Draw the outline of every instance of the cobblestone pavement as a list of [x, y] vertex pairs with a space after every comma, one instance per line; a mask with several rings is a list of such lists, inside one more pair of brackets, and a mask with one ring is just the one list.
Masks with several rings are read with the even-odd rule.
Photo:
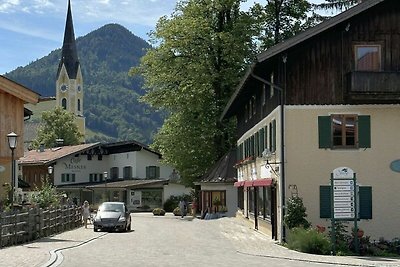
[[245, 220], [238, 218], [222, 218], [215, 220], [203, 220], [188, 218], [182, 219], [171, 214], [161, 217], [155, 217], [149, 213], [134, 213], [132, 223], [133, 230], [129, 233], [114, 233], [94, 232], [90, 225], [88, 230], [83, 227], [22, 245], [0, 249], [0, 267], [16, 267], [83, 266], [110, 266], [114, 264], [129, 266], [202, 266], [206, 265], [215, 266], [244, 266], [246, 262], [250, 265], [267, 261], [270, 266], [394, 266], [400, 266], [400, 258], [380, 258], [325, 256], [301, 253], [287, 249], [277, 244], [267, 236], [253, 230]]

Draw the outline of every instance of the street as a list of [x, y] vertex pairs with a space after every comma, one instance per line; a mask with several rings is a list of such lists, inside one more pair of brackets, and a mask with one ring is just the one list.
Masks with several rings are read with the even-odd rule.
[[149, 213], [132, 213], [132, 231], [125, 233], [94, 232], [92, 224], [86, 229], [82, 227], [50, 237], [43, 238], [33, 242], [0, 250], [0, 267], [52, 267], [59, 266], [63, 267], [122, 266], [252, 266], [260, 265], [267, 266], [313, 267], [318, 266], [400, 266], [400, 260], [396, 258], [374, 258], [325, 256], [301, 253], [287, 249], [277, 244], [267, 236], [252, 229], [245, 219], [239, 218], [223, 218], [212, 220], [202, 220], [190, 217], [181, 218], [170, 213], [159, 217]]

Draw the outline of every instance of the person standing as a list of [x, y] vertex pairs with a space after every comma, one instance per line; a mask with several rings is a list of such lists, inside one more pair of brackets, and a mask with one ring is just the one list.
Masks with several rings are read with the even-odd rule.
[[89, 219], [90, 215], [90, 206], [88, 201], [86, 200], [85, 200], [83, 205], [82, 206], [82, 217], [85, 228], [87, 228], [87, 220]]
[[181, 217], [182, 219], [185, 215], [185, 204], [184, 200], [180, 200], [179, 204], [180, 214], [181, 212]]

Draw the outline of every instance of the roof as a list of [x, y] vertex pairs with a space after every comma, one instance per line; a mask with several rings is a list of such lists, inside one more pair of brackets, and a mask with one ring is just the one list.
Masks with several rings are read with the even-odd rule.
[[88, 189], [105, 188], [119, 188], [123, 189], [130, 188], [137, 188], [146, 186], [157, 185], [161, 185], [168, 184], [169, 180], [163, 180], [159, 179], [155, 180], [143, 179], [139, 179], [135, 180], [128, 180], [110, 181], [106, 183], [93, 183], [75, 184], [71, 184], [67, 185], [57, 186], [57, 188], [76, 188], [78, 189], [83, 187]]
[[93, 143], [91, 144], [84, 144], [72, 146], [65, 146], [48, 149], [44, 149], [42, 153], [40, 150], [33, 150], [26, 152], [24, 156], [19, 159], [19, 165], [45, 165], [53, 163], [55, 161], [68, 156], [100, 145], [100, 143]]
[[259, 64], [280, 54], [285, 52], [289, 49], [294, 47], [309, 39], [338, 25], [355, 16], [387, 0], [369, 0], [361, 3], [317, 25], [282, 42], [257, 55], [256, 60], [248, 69], [246, 73], [228, 102], [220, 118], [221, 120], [232, 115], [232, 108], [233, 104], [238, 102], [239, 97], [247, 83], [256, 79], [252, 76], [255, 69]]
[[237, 180], [236, 175], [236, 169], [233, 167], [236, 162], [236, 149], [232, 149], [218, 160], [202, 178], [200, 183], [233, 183]]
[[61, 60], [58, 67], [57, 76], [58, 76], [61, 70], [63, 64], [65, 65], [68, 75], [70, 79], [75, 79], [77, 75], [79, 64], [78, 56], [77, 51], [75, 39], [73, 23], [72, 16], [70, 0], [68, 2], [68, 7], [67, 16], [64, 35], [64, 39], [63, 43]]
[[161, 153], [151, 149], [150, 147], [142, 143], [135, 141], [122, 141], [118, 142], [103, 144], [103, 147], [109, 151], [109, 154], [118, 153], [120, 153], [123, 148], [124, 152], [129, 151], [139, 151], [143, 149], [155, 154], [160, 158], [162, 157]]
[[28, 88], [2, 75], [0, 75], [0, 91], [3, 91], [20, 99], [24, 101], [24, 103], [29, 103], [34, 104], [38, 103], [40, 94], [39, 94]]

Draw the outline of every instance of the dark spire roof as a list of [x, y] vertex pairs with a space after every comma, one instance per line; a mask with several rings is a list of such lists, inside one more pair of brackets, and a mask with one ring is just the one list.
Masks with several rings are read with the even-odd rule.
[[75, 39], [73, 24], [71, 8], [70, 0], [68, 0], [68, 9], [65, 29], [61, 60], [58, 67], [57, 76], [59, 75], [61, 69], [63, 64], [65, 64], [66, 69], [70, 79], [76, 79], [79, 63]]

